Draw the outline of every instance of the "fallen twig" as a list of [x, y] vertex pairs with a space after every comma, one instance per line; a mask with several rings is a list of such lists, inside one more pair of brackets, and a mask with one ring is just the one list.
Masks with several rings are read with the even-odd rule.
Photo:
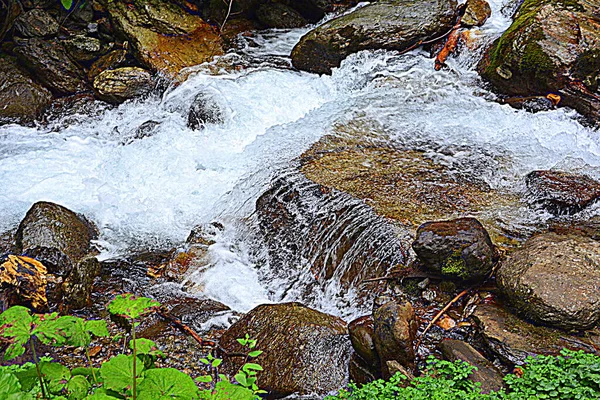
[[216, 342], [208, 340], [201, 337], [192, 329], [188, 326], [184, 324], [181, 320], [170, 314], [168, 310], [162, 308], [157, 311], [158, 315], [167, 320], [171, 322], [179, 328], [179, 329], [193, 337], [201, 346], [206, 347], [216, 347]]
[[455, 25], [448, 36], [445, 44], [441, 51], [438, 54], [435, 60], [435, 65], [434, 67], [436, 71], [440, 70], [445, 64], [445, 62], [449, 55], [455, 52], [457, 45], [459, 37], [460, 39], [459, 31], [461, 27], [461, 22], [460, 17], [458, 21]]

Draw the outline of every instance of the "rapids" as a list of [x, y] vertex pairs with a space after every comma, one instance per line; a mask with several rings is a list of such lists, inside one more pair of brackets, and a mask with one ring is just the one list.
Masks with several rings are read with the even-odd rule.
[[[531, 170], [554, 168], [587, 173], [600, 179], [600, 143], [597, 132], [580, 124], [577, 113], [564, 109], [533, 114], [490, 101], [495, 97], [483, 87], [474, 69], [483, 47], [509, 26], [511, 20], [501, 12], [502, 1], [492, 0], [493, 16], [476, 36], [478, 47], [448, 61], [450, 69], [435, 72], [432, 59], [421, 49], [402, 55], [386, 51], [364, 52], [349, 57], [330, 77], [292, 71], [288, 57], [293, 46], [308, 29], [264, 32], [239, 39], [239, 49], [210, 64], [193, 67], [186, 82], [143, 100], [131, 101], [111, 109], [97, 103], [84, 113], [67, 115], [35, 127], [10, 125], [0, 126], [0, 232], [14, 228], [34, 201], [52, 201], [89, 216], [101, 229], [102, 258], [115, 257], [137, 249], [180, 247], [193, 227], [216, 220], [226, 225], [211, 248], [212, 266], [194, 278], [202, 282], [205, 294], [243, 312], [262, 302], [283, 300], [272, 287], [282, 283], [255, 269], [261, 244], [249, 226], [256, 199], [278, 173], [335, 125], [358, 120], [372, 125], [379, 139], [429, 152], [436, 160], [487, 182], [492, 188], [520, 192], [522, 177]], [[212, 94], [224, 111], [225, 122], [195, 132], [186, 127], [187, 111], [194, 96], [201, 91]], [[314, 305], [349, 319], [360, 311], [346, 305], [338, 306], [327, 301], [336, 288], [334, 283]], [[543, 220], [545, 216], [523, 211], [514, 217], [515, 225]], [[135, 139], [135, 130], [146, 121], [157, 122], [149, 137]], [[236, 65], [242, 68], [226, 68], [222, 65]], [[284, 300], [296, 300], [291, 293]]]

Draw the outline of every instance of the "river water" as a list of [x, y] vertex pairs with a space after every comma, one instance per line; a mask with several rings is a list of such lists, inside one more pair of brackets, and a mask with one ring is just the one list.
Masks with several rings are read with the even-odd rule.
[[[99, 103], [84, 113], [65, 116], [39, 127], [0, 126], [0, 231], [14, 228], [34, 201], [52, 201], [84, 214], [99, 226], [102, 234], [98, 243], [107, 259], [135, 249], [162, 248], [182, 245], [193, 226], [217, 220], [227, 226], [210, 249], [213, 265], [199, 277], [206, 294], [242, 312], [262, 302], [282, 300], [271, 295], [274, 281], [256, 272], [254, 258], [260, 243], [248, 237], [244, 218], [252, 213], [256, 199], [278, 172], [337, 124], [359, 117], [377, 125], [385, 139], [440, 154], [439, 162], [454, 163], [496, 188], [518, 191], [523, 176], [532, 170], [554, 168], [600, 176], [600, 141], [596, 132], [580, 124], [576, 112], [563, 109], [533, 114], [493, 102], [493, 95], [484, 89], [473, 68], [484, 46], [509, 26], [511, 20], [500, 12], [503, 3], [493, 0], [493, 16], [476, 35], [479, 48], [463, 51], [459, 57], [448, 60], [449, 70], [433, 71], [433, 61], [422, 49], [403, 55], [385, 51], [365, 52], [351, 56], [329, 77], [290, 70], [288, 56], [293, 46], [308, 29], [271, 31], [240, 39], [239, 49], [212, 64], [196, 67], [186, 81], [161, 94], [108, 109]], [[226, 122], [197, 131], [186, 128], [187, 114], [191, 100], [200, 91], [213, 95], [223, 111]], [[359, 311], [327, 305], [326, 297], [315, 306], [348, 318]], [[135, 139], [136, 128], [148, 121], [158, 122], [147, 137]], [[444, 159], [443, 147], [463, 148]], [[210, 73], [232, 63], [240, 68], [222, 68], [219, 74]]]

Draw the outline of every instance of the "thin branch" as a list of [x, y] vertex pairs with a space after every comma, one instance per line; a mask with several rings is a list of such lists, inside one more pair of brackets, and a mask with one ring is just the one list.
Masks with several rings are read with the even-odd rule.
[[193, 337], [201, 346], [212, 347], [216, 347], [216, 342], [208, 340], [203, 338], [191, 328], [183, 323], [181, 320], [172, 315], [165, 309], [161, 309], [156, 313], [163, 318], [171, 322], [179, 328], [179, 329]]

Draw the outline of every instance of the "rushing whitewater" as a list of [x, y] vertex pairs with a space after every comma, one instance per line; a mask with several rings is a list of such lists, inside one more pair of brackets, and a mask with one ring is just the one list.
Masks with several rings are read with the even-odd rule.
[[[0, 126], [0, 174], [3, 186], [0, 205], [0, 230], [13, 229], [34, 201], [54, 201], [91, 218], [100, 228], [103, 257], [109, 258], [132, 250], [182, 245], [193, 226], [218, 220], [227, 226], [210, 250], [214, 264], [199, 277], [206, 294], [242, 312], [262, 302], [283, 300], [268, 294], [272, 285], [281, 284], [255, 272], [253, 255], [260, 244], [248, 238], [243, 219], [253, 212], [255, 201], [274, 176], [322, 136], [331, 132], [334, 125], [359, 118], [377, 126], [382, 139], [429, 152], [434, 159], [486, 180], [492, 187], [518, 192], [520, 179], [531, 170], [557, 168], [600, 177], [600, 142], [596, 132], [580, 124], [576, 113], [564, 109], [533, 114], [493, 102], [493, 95], [482, 88], [474, 68], [483, 47], [509, 26], [510, 20], [500, 12], [502, 3], [492, 2], [493, 16], [477, 35], [478, 50], [463, 49], [461, 56], [449, 60], [449, 69], [436, 72], [432, 60], [421, 49], [402, 56], [390, 51], [365, 52], [351, 56], [330, 77], [292, 71], [287, 60], [292, 47], [307, 30], [271, 31], [240, 39], [239, 50], [209, 64], [192, 68], [185, 83], [144, 100], [129, 102], [111, 110], [99, 104], [84, 114], [66, 116], [35, 128], [12, 125]], [[191, 100], [201, 91], [215, 97], [224, 114], [225, 123], [194, 131], [185, 126]], [[323, 299], [313, 305], [347, 317], [354, 311], [331, 306]], [[149, 120], [155, 123], [148, 137], [135, 138], [136, 129]], [[447, 157], [444, 148], [460, 148]]]

